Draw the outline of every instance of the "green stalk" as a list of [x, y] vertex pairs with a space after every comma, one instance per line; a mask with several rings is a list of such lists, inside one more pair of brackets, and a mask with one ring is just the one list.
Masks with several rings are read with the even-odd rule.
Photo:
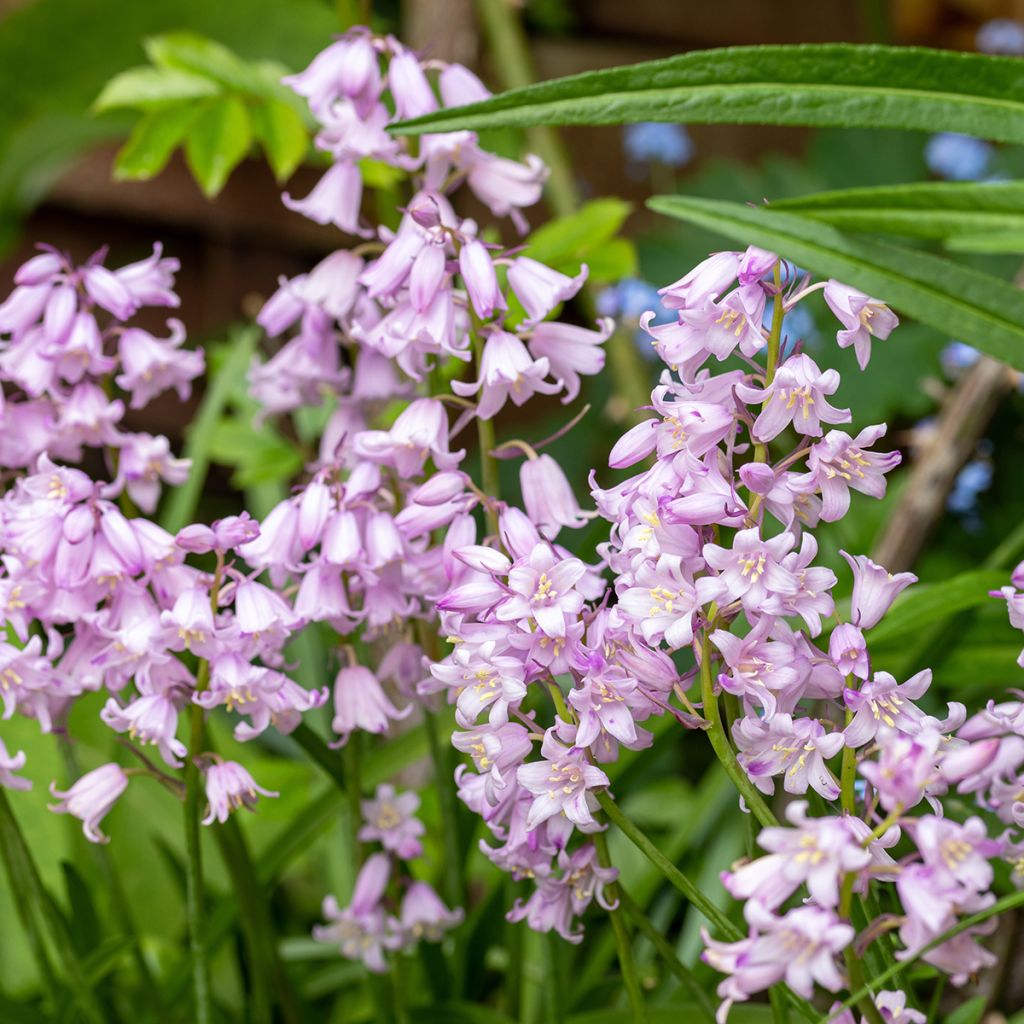
[[[844, 950], [843, 954], [848, 976], [848, 987], [851, 992], [865, 989], [866, 981], [861, 961], [851, 943]], [[853, 889], [856, 879], [856, 873], [850, 872], [843, 879], [840, 894], [839, 916], [847, 922], [851, 920]], [[870, 1024], [885, 1024], [881, 1014], [875, 1003], [873, 995], [868, 987], [868, 994], [857, 1001], [857, 1006]]]
[[[701, 640], [701, 661], [700, 672], [704, 718], [710, 725], [705, 731], [719, 760], [727, 774], [742, 796], [748, 809], [764, 827], [778, 826], [778, 821], [739, 763], [724, 728], [719, 709], [717, 697], [714, 693], [711, 669], [711, 646], [707, 630], [703, 630]], [[713, 620], [715, 608], [712, 604], [708, 618]]]
[[[609, 914], [622, 976], [629, 1000], [634, 1024], [645, 1024], [648, 1017], [641, 984], [632, 951], [632, 942], [621, 906], [616, 906]], [[607, 838], [604, 831], [594, 833], [594, 841], [600, 866], [611, 869], [612, 864], [608, 849]], [[605, 888], [609, 901], [616, 901], [617, 883], [611, 883]]]
[[[192, 984], [196, 1024], [212, 1024], [213, 1009], [205, 923], [205, 902], [201, 846], [202, 780], [197, 759], [204, 745], [205, 721], [203, 707], [193, 702], [190, 711], [190, 740], [184, 769], [185, 789], [186, 895], [186, 914], [192, 970]], [[217, 615], [219, 594], [224, 566], [224, 554], [219, 551], [210, 594], [210, 603], [213, 614]], [[199, 664], [196, 679], [196, 694], [205, 691], [209, 687], [210, 666], [204, 658]]]
[[872, 995], [872, 989], [883, 989], [887, 982], [903, 973], [924, 956], [942, 944], [998, 915], [1024, 905], [1024, 889], [1002, 898], [989, 908], [964, 918], [928, 943], [908, 955], [872, 979], [871, 986], [865, 985], [856, 991], [823, 1020], [822, 1024], [833, 1022], [845, 1011], [859, 1004], [861, 1000]]
[[[205, 914], [200, 822], [202, 791], [200, 771], [194, 757], [202, 747], [204, 730], [203, 709], [194, 703], [191, 708], [189, 755], [185, 767], [186, 911], [192, 969], [192, 988], [196, 1024], [212, 1024], [212, 1001], [204, 919]], [[204, 676], [208, 677], [208, 665], [205, 661], [201, 665], [196, 688]]]
[[[476, 0], [477, 11], [488, 43], [489, 54], [503, 88], [510, 89], [532, 84], [536, 79], [529, 53], [528, 42], [518, 13], [508, 0]], [[545, 191], [552, 212], [559, 218], [577, 212], [580, 205], [580, 197], [567, 151], [556, 131], [549, 126], [531, 128], [527, 133], [531, 147], [550, 169]], [[608, 363], [617, 390], [625, 400], [633, 422], [637, 420], [634, 412], [650, 401], [650, 372], [637, 350], [630, 330], [617, 330], [606, 344]], [[586, 315], [593, 320], [596, 310], [592, 293], [585, 286], [582, 295]]]
[[690, 969], [682, 963], [673, 947], [651, 922], [642, 909], [624, 889], [619, 882], [617, 886], [618, 898], [624, 910], [633, 920], [636, 927], [651, 943], [669, 970], [692, 996], [702, 1017], [712, 1024], [715, 1019], [715, 1009], [710, 999]]
[[665, 856], [649, 837], [625, 815], [606, 791], [597, 791], [595, 795], [604, 813], [651, 862], [676, 889], [712, 924], [727, 938], [734, 941], [743, 938], [741, 931]]

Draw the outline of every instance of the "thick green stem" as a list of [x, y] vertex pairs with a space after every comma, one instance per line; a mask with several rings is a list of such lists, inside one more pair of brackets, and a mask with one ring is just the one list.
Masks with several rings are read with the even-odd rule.
[[[848, 987], [851, 992], [858, 992], [865, 987], [866, 982], [862, 963], [851, 943], [843, 952], [848, 976]], [[850, 921], [854, 885], [856, 880], [856, 874], [851, 872], [844, 876], [841, 888], [839, 914], [846, 921]], [[857, 1000], [857, 1006], [870, 1024], [886, 1024], [872, 996], [868, 994]]]
[[[622, 976], [629, 1000], [633, 1018], [635, 1024], [644, 1024], [648, 1018], [643, 992], [632, 951], [632, 942], [621, 906], [616, 906], [609, 914]], [[598, 832], [593, 834], [599, 862], [603, 868], [612, 868], [605, 832]], [[605, 888], [609, 902], [616, 899], [617, 885], [613, 883]]]
[[[493, 420], [486, 419], [476, 416], [479, 449], [481, 482], [482, 489], [487, 496], [495, 501], [500, 500], [500, 478], [498, 460], [491, 454], [496, 445], [496, 439]], [[498, 520], [495, 507], [490, 503], [486, 503], [484, 509], [489, 534], [498, 535]]]
[[[739, 791], [748, 809], [764, 827], [778, 826], [778, 822], [775, 816], [738, 762], [721, 718], [717, 697], [714, 692], [711, 664], [712, 653], [708, 630], [704, 630], [701, 639], [701, 662], [700, 671], [704, 719], [710, 724], [705, 731], [718, 758], [730, 779]], [[709, 616], [714, 618], [714, 605]]]
[[709, 1022], [714, 1022], [715, 1010], [712, 1002], [692, 971], [679, 959], [674, 948], [652, 923], [641, 908], [624, 889], [619, 882], [617, 886], [618, 897], [623, 909], [632, 919], [637, 929], [650, 941], [670, 972], [676, 977], [693, 998], [702, 1017]]
[[[200, 770], [195, 759], [202, 747], [204, 728], [203, 708], [194, 704], [191, 708], [191, 716], [189, 754], [185, 767], [185, 780], [186, 902], [186, 910], [192, 971], [192, 988], [196, 1024], [211, 1024], [213, 1017], [204, 917], [205, 913], [200, 821], [201, 813], [202, 789]], [[208, 674], [208, 665], [204, 660], [200, 667], [199, 682]]]

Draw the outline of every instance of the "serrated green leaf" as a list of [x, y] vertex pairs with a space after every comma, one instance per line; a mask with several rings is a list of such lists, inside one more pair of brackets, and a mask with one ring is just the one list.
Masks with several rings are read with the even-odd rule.
[[122, 72], [108, 82], [93, 104], [93, 111], [100, 112], [117, 108], [131, 108], [145, 111], [189, 101], [193, 101], [217, 95], [222, 89], [217, 83], [207, 78], [182, 70], [139, 67]]
[[819, 193], [772, 202], [767, 209], [788, 211], [847, 230], [878, 232], [934, 239], [944, 239], [954, 235], [976, 235], [983, 239], [998, 233], [1011, 232], [1024, 239], [1024, 182], [975, 183], [925, 182], [894, 186], [846, 189]]
[[915, 585], [900, 596], [882, 621], [869, 632], [871, 644], [886, 644], [905, 637], [917, 635], [924, 626], [962, 611], [992, 602], [989, 592], [1003, 585], [1007, 574], [1001, 570], [979, 570], [965, 573], [939, 583]]
[[1015, 59], [921, 48], [839, 44], [733, 47], [687, 53], [667, 59], [589, 72], [513, 90], [478, 103], [442, 110], [391, 127], [399, 134], [505, 127], [671, 121], [686, 123], [751, 123], [956, 131], [1007, 142], [1024, 142], [1024, 70]]
[[933, 255], [882, 242], [847, 236], [831, 226], [790, 213], [728, 202], [677, 196], [654, 198], [647, 204], [656, 212], [690, 222], [745, 244], [753, 244], [773, 251], [822, 276], [833, 277], [877, 297], [910, 316], [1018, 368], [1024, 370], [1024, 293], [1007, 282]]
[[143, 116], [134, 127], [128, 139], [116, 156], [113, 173], [116, 180], [148, 180], [159, 174], [166, 166], [174, 150], [183, 140], [197, 113], [196, 107], [190, 103], [152, 111]]
[[198, 115], [187, 133], [185, 147], [186, 158], [194, 176], [208, 198], [212, 198], [221, 191], [231, 172], [246, 155], [252, 143], [252, 124], [248, 109], [240, 98], [233, 96], [223, 96], [212, 101]]
[[255, 137], [260, 142], [277, 181], [282, 183], [289, 178], [303, 161], [309, 150], [310, 136], [303, 118], [291, 105], [275, 100], [269, 100], [253, 107], [251, 113]]

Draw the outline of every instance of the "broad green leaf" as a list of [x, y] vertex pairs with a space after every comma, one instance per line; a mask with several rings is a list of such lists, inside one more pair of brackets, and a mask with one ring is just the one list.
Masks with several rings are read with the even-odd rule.
[[147, 180], [156, 176], [164, 169], [174, 150], [182, 141], [197, 114], [196, 108], [191, 102], [148, 112], [137, 122], [128, 139], [116, 156], [113, 173], [116, 180]]
[[246, 419], [225, 418], [215, 425], [207, 443], [209, 455], [212, 460], [235, 469], [232, 479], [233, 485], [241, 489], [260, 483], [287, 480], [303, 466], [303, 454], [266, 423], [258, 429]]
[[[933, 255], [863, 238], [847, 236], [830, 226], [794, 214], [728, 202], [678, 196], [653, 198], [648, 205], [656, 212], [681, 219], [745, 244], [753, 244], [773, 251], [822, 276], [833, 277], [883, 300], [901, 312], [977, 348], [1020, 369], [1024, 368], [1024, 293], [1004, 281]], [[897, 332], [891, 344], [899, 344]]]
[[603, 198], [588, 202], [573, 214], [551, 220], [533, 232], [528, 238], [525, 251], [527, 255], [550, 265], [562, 264], [579, 258], [615, 236], [632, 210], [632, 204], [618, 198]]
[[617, 124], [641, 121], [672, 121], [686, 123], [750, 123], [956, 131], [1006, 142], [1024, 142], [1024, 70], [1015, 59], [919, 48], [840, 44], [732, 47], [687, 53], [667, 59], [590, 72], [512, 90], [479, 103], [443, 110], [393, 126], [399, 134], [490, 128], [580, 124]]
[[255, 137], [261, 144], [276, 179], [280, 182], [287, 180], [302, 162], [309, 151], [310, 136], [302, 116], [291, 105], [275, 100], [268, 100], [253, 107], [251, 113]]
[[154, 65], [162, 69], [185, 71], [214, 81], [231, 90], [243, 92], [253, 91], [253, 77], [246, 63], [228, 48], [210, 38], [191, 32], [172, 32], [147, 38], [143, 43], [146, 54]]
[[109, 81], [93, 104], [94, 111], [101, 112], [115, 108], [130, 108], [146, 111], [174, 104], [216, 96], [221, 90], [217, 83], [207, 78], [182, 70], [141, 67], [124, 71]]
[[984, 996], [977, 996], [964, 1003], [945, 1018], [945, 1024], [979, 1024], [983, 1017], [988, 1005], [988, 999]]
[[610, 284], [628, 277], [635, 277], [638, 272], [638, 255], [632, 240], [624, 238], [614, 238], [603, 243], [588, 254], [585, 261], [589, 269], [588, 282], [595, 285]]
[[1002, 230], [995, 227], [993, 230], [972, 234], [953, 235], [945, 240], [945, 247], [952, 251], [988, 254], [1024, 254], [1024, 228], [1013, 230]]
[[1024, 240], [1024, 182], [982, 183], [926, 182], [895, 186], [859, 188], [825, 192], [771, 202], [767, 209], [788, 211], [844, 229], [905, 235], [913, 237], [943, 239], [953, 235], [974, 235], [986, 239], [999, 233], [1011, 232]]
[[199, 114], [187, 133], [185, 147], [186, 157], [191, 170], [207, 197], [212, 198], [221, 191], [231, 172], [247, 154], [252, 142], [252, 124], [247, 106], [237, 96], [224, 96], [213, 100]]
[[870, 631], [869, 637], [872, 644], [882, 644], [910, 636], [916, 636], [922, 628], [935, 621], [944, 619], [957, 612], [991, 603], [990, 591], [1006, 583], [1006, 574], [1000, 570], [980, 570], [965, 573], [940, 583], [916, 585], [902, 594], [882, 621]]

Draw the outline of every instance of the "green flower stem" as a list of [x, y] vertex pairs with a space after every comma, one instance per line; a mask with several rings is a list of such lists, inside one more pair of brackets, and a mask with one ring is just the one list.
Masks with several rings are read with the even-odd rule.
[[[865, 989], [865, 977], [862, 963], [851, 942], [843, 952], [848, 976], [848, 988], [852, 992]], [[844, 876], [840, 893], [839, 916], [845, 920], [850, 921], [854, 885], [856, 881], [856, 874], [852, 872]], [[865, 995], [858, 999], [856, 1005], [870, 1024], [886, 1024], [876, 1005], [872, 992], [868, 988]]]
[[704, 989], [697, 980], [694, 974], [678, 957], [674, 948], [652, 923], [641, 908], [624, 889], [621, 883], [617, 883], [618, 898], [625, 912], [633, 921], [636, 927], [651, 943], [669, 970], [692, 996], [702, 1017], [713, 1024], [715, 1017], [715, 1008]]
[[[700, 672], [704, 718], [710, 724], [705, 731], [718, 758], [730, 779], [739, 791], [748, 809], [763, 827], [776, 827], [779, 823], [762, 796], [739, 764], [724, 727], [719, 710], [718, 699], [714, 692], [711, 668], [711, 646], [709, 638], [709, 628], [703, 631], [701, 639], [701, 659]], [[713, 604], [709, 611], [709, 619], [713, 621], [716, 609]]]
[[[632, 949], [632, 942], [621, 905], [609, 912], [621, 972], [635, 1024], [646, 1024], [648, 1017], [643, 992]], [[602, 867], [609, 868], [613, 867], [610, 856], [605, 832], [596, 832], [593, 836], [599, 862]], [[616, 900], [617, 883], [612, 883], [606, 887], [607, 896], [610, 902]]]
[[[190, 741], [184, 771], [185, 789], [186, 911], [192, 972], [192, 986], [196, 1024], [212, 1024], [213, 1010], [205, 921], [205, 901], [201, 846], [202, 780], [197, 759], [203, 748], [205, 736], [204, 708], [193, 702], [190, 709]], [[211, 588], [210, 603], [212, 612], [216, 615], [224, 566], [224, 556], [219, 551]], [[202, 659], [197, 672], [195, 693], [203, 692], [209, 687], [210, 664]]]
[[[678, 891], [728, 940], [737, 941], [745, 937], [742, 931], [716, 906], [666, 857], [649, 837], [622, 812], [606, 791], [595, 791], [595, 795], [608, 819], [614, 823]], [[817, 1023], [819, 1016], [810, 1003], [786, 987], [780, 985], [784, 995], [805, 1019]]]
[[734, 941], [743, 938], [742, 933], [709, 898], [667, 858], [647, 835], [626, 816], [606, 791], [597, 791], [595, 794], [605, 815], [651, 862], [675, 888], [727, 938]]
[[[185, 765], [185, 778], [186, 912], [192, 968], [192, 988], [196, 1024], [211, 1024], [213, 1017], [204, 917], [205, 913], [201, 841], [201, 812], [202, 786], [199, 767], [194, 758], [202, 748], [204, 732], [204, 711], [199, 705], [193, 704], [190, 713], [190, 752]], [[209, 670], [207, 661], [202, 661], [197, 678], [197, 693], [208, 683]]]

